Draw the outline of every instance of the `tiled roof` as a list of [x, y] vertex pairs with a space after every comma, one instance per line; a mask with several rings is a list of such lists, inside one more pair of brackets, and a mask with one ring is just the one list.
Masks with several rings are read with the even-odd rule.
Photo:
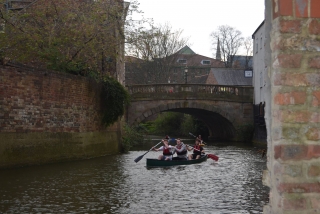
[[[175, 65], [181, 66], [182, 65], [187, 65], [188, 67], [192, 66], [203, 67], [224, 67], [224, 63], [222, 61], [208, 57], [197, 54], [187, 46], [185, 46], [176, 53], [170, 56], [171, 58], [172, 56], [174, 60], [175, 58]], [[186, 63], [183, 64], [178, 62], [178, 61], [182, 59], [186, 59]], [[210, 61], [210, 64], [205, 64], [204, 65], [203, 60], [208, 61]]]
[[243, 69], [223, 68], [212, 68], [210, 72], [212, 72], [217, 82], [217, 84], [222, 85], [230, 85], [252, 86], [252, 78], [248, 78], [244, 76], [244, 71]]
[[[204, 56], [196, 54], [192, 55], [175, 55], [175, 65], [179, 66], [186, 65], [189, 67], [191, 66], [202, 67], [224, 67], [224, 63], [222, 61], [211, 58]], [[183, 64], [178, 62], [179, 60], [183, 60], [181, 59], [185, 59], [186, 61], [187, 62]], [[204, 65], [203, 60], [208, 61], [210, 61], [210, 64], [205, 64]]]

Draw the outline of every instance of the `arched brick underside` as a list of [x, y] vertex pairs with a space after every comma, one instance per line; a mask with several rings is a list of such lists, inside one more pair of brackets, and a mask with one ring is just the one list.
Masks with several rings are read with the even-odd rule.
[[208, 129], [210, 134], [209, 138], [213, 139], [224, 140], [232, 140], [235, 136], [236, 133], [233, 124], [227, 119], [218, 113], [201, 109], [186, 108], [182, 108], [180, 109], [168, 110], [171, 111], [179, 112], [192, 115], [196, 117], [200, 120], [206, 125]]
[[192, 115], [196, 117], [204, 122], [208, 128], [210, 134], [209, 138], [224, 140], [232, 140], [235, 136], [236, 132], [233, 124], [238, 122], [235, 120], [236, 116], [232, 110], [230, 114], [230, 111], [228, 107], [224, 108], [220, 106], [209, 105], [204, 103], [199, 102], [181, 101], [175, 102], [166, 104], [162, 104], [156, 107], [151, 108], [145, 111], [139, 116], [134, 120], [133, 125], [137, 125], [141, 122], [145, 121], [149, 117], [162, 112], [171, 111], [184, 113]]

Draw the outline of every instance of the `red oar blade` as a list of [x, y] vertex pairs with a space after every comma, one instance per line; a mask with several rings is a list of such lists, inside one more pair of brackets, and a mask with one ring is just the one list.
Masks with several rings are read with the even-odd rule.
[[208, 154], [207, 156], [212, 159], [216, 161], [218, 161], [219, 157], [215, 155], [211, 154]]

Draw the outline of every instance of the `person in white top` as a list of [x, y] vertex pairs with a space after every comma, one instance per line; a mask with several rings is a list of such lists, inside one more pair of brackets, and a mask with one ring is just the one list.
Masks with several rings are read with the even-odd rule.
[[167, 160], [172, 160], [172, 156], [173, 154], [171, 150], [175, 147], [172, 147], [172, 146], [168, 144], [168, 140], [167, 139], [163, 139], [162, 141], [164, 145], [157, 149], [155, 148], [152, 149], [155, 151], [163, 151], [163, 154], [161, 155], [159, 155], [158, 160], [164, 160], [169, 161]]

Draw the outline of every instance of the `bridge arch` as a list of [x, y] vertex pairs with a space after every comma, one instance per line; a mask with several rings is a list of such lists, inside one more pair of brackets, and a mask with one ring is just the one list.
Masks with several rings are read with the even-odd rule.
[[203, 122], [207, 127], [211, 138], [215, 139], [230, 140], [239, 140], [238, 132], [239, 128], [244, 125], [253, 123], [252, 106], [252, 87], [229, 86], [186, 84], [160, 84], [156, 85], [137, 85], [129, 87], [129, 91], [132, 97], [131, 105], [127, 108], [127, 122], [131, 125], [137, 125], [153, 115], [168, 111], [178, 112], [193, 115]]
[[149, 117], [156, 115], [163, 112], [178, 112], [193, 115], [204, 123], [207, 127], [210, 135], [209, 137], [214, 139], [229, 140], [233, 139], [236, 134], [236, 130], [233, 124], [235, 120], [229, 112], [217, 106], [210, 105], [202, 102], [175, 101], [171, 103], [166, 104], [162, 104], [159, 106], [150, 108], [145, 111], [135, 119], [134, 120], [133, 124], [136, 125], [144, 121]]

